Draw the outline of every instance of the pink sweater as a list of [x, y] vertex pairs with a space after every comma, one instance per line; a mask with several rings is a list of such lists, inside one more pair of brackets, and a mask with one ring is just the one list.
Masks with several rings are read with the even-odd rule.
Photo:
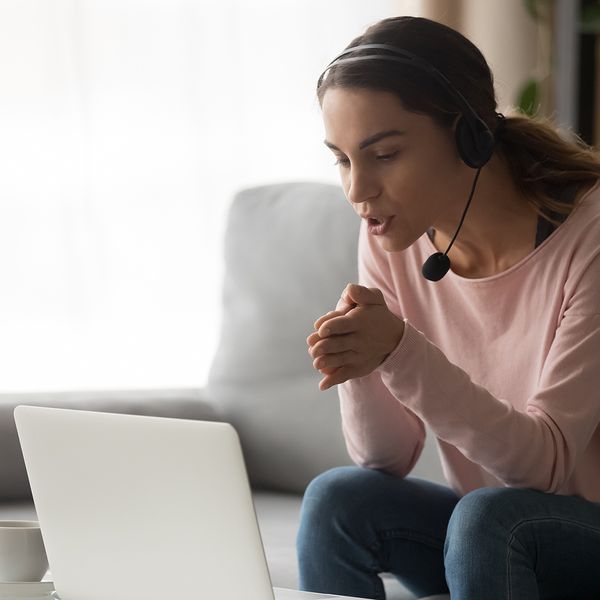
[[400, 477], [409, 474], [420, 454], [425, 440], [425, 422], [436, 436], [443, 469], [450, 486], [460, 495], [480, 487], [505, 486], [531, 488], [558, 494], [578, 495], [600, 503], [600, 232], [600, 186], [597, 182], [580, 204], [547, 239], [519, 263], [492, 277], [466, 279], [451, 271], [439, 282], [429, 282], [421, 274], [421, 265], [436, 249], [426, 233], [404, 252], [387, 253], [361, 224], [359, 240], [359, 284], [381, 289], [389, 309], [406, 322], [403, 339], [383, 363], [369, 375], [338, 384], [343, 430], [348, 451], [355, 464], [384, 470]]

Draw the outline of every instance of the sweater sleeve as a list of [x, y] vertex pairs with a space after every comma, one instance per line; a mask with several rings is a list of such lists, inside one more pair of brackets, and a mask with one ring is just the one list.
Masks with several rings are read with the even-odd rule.
[[543, 367], [535, 393], [524, 404], [524, 410], [517, 410], [505, 399], [494, 397], [489, 391], [473, 382], [468, 373], [449, 361], [441, 350], [407, 322], [404, 336], [396, 348], [378, 368], [384, 383], [395, 397], [427, 423], [439, 438], [455, 446], [470, 460], [477, 463], [508, 486], [525, 487], [558, 494], [567, 481], [595, 431], [600, 418], [600, 260], [597, 254], [585, 267], [575, 283], [570, 283], [563, 312]]
[[[423, 449], [426, 434], [423, 422], [417, 415], [394, 396], [383, 382], [381, 373], [377, 369], [368, 375], [348, 380], [337, 386], [341, 413], [342, 429], [349, 456], [357, 465], [383, 470], [402, 478], [409, 473], [417, 461]], [[364, 260], [364, 235], [359, 235], [359, 285], [380, 288], [390, 310], [399, 316], [394, 308], [397, 304], [391, 285], [391, 273], [383, 265]]]

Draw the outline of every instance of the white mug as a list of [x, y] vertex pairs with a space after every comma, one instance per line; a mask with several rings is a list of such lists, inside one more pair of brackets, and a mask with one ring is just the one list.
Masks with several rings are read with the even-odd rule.
[[0, 521], [0, 582], [39, 582], [44, 576], [48, 568], [48, 561], [38, 521], [22, 521], [12, 520], [10, 521]]

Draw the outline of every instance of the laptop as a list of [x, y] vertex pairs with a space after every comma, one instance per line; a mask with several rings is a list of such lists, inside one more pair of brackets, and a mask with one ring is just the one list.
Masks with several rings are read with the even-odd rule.
[[311, 593], [272, 587], [239, 438], [234, 428], [228, 423], [199, 421], [27, 406], [16, 407], [15, 420], [56, 592], [61, 600], [202, 600], [311, 600], [345, 598], [337, 595]]

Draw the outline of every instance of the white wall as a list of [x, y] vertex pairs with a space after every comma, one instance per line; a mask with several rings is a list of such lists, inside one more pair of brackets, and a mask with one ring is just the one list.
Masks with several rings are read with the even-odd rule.
[[236, 189], [264, 183], [306, 179], [339, 182], [333, 158], [322, 142], [324, 134], [314, 88], [320, 71], [353, 38], [378, 19], [414, 9], [417, 3], [386, 0], [253, 0], [1, 0], [0, 13], [0, 391], [123, 387], [195, 386], [204, 384], [217, 341], [221, 317], [222, 239], [227, 208]]

